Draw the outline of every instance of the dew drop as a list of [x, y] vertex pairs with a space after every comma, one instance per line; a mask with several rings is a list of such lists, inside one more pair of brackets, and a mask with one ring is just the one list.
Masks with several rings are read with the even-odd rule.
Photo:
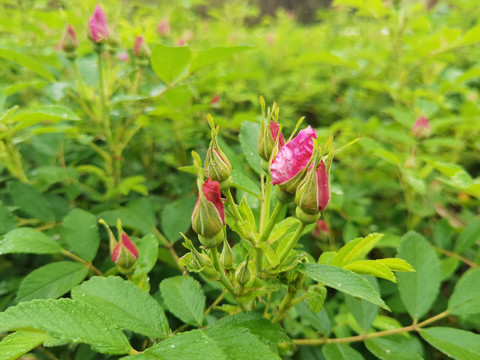
[[170, 345], [171, 348], [175, 348], [175, 345], [171, 344], [173, 345]]
[[390, 352], [390, 350], [388, 349], [386, 349], [386, 353], [389, 354]]
[[337, 286], [341, 287], [343, 285], [340, 283], [338, 283]]

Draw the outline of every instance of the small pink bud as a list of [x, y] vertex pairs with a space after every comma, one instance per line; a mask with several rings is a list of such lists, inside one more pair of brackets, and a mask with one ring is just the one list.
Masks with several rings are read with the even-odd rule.
[[102, 41], [109, 39], [110, 33], [104, 12], [99, 5], [96, 5], [94, 12], [91, 18], [89, 23], [90, 37], [95, 43], [104, 42]]
[[113, 263], [114, 262], [121, 268], [125, 270], [130, 270], [135, 264], [138, 257], [138, 250], [136, 246], [130, 239], [127, 234], [123, 232], [120, 239], [113, 250], [111, 255]]
[[328, 235], [329, 233], [329, 229], [326, 223], [322, 220], [318, 220], [315, 226], [313, 233], [313, 237], [318, 238], [320, 234]]
[[214, 105], [218, 103], [219, 103], [220, 99], [220, 94], [215, 94], [212, 98], [210, 102], [210, 105]]
[[123, 51], [118, 54], [118, 59], [121, 61], [128, 62], [130, 59], [130, 57], [128, 53], [129, 52]]
[[63, 34], [62, 35], [60, 42], [60, 48], [64, 51], [68, 53], [68, 52], [72, 52], [78, 47], [78, 43], [75, 31], [71, 25], [67, 25], [65, 30]]
[[171, 31], [169, 21], [168, 19], [163, 19], [159, 24], [157, 28], [157, 32], [162, 36], [169, 36]]
[[178, 38], [177, 45], [178, 46], [185, 46], [186, 44], [185, 40], [181, 38], [179, 40]]
[[412, 133], [415, 137], [419, 139], [428, 138], [431, 134], [431, 130], [430, 125], [428, 119], [424, 116], [423, 115], [418, 118], [417, 119], [412, 129]]
[[288, 143], [281, 148], [272, 163], [270, 169], [272, 177], [272, 185], [279, 185], [282, 190], [288, 193], [293, 194], [303, 177], [311, 160], [314, 148], [313, 139], [317, 139], [316, 131], [309, 126], [307, 129], [300, 131], [298, 135]]
[[143, 36], [138, 36], [135, 41], [133, 52], [135, 56], [136, 57], [140, 59], [149, 59], [151, 52]]

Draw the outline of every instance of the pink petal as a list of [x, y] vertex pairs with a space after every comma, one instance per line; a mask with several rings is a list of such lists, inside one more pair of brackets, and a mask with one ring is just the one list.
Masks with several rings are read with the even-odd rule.
[[122, 233], [122, 242], [125, 248], [137, 259], [138, 259], [138, 250], [136, 246], [130, 239], [126, 233]]
[[95, 42], [100, 42], [100, 41], [109, 37], [109, 30], [107, 22], [105, 15], [103, 11], [99, 5], [97, 5], [91, 18], [89, 24], [90, 33], [92, 38]]
[[306, 167], [313, 153], [313, 138], [317, 139], [316, 131], [308, 125], [308, 128], [300, 131], [298, 135], [288, 143], [282, 147], [273, 161], [270, 169], [272, 176], [272, 185], [282, 184], [296, 176], [300, 171]]
[[[276, 141], [278, 135], [279, 129], [279, 124], [273, 121], [270, 124], [270, 130], [273, 140]], [[280, 133], [279, 140], [279, 148], [281, 148], [285, 145], [285, 141], [284, 137], [282, 133]]]
[[120, 255], [122, 246], [122, 242], [118, 242], [114, 249], [112, 253], [112, 261], [115, 262], [117, 261]]
[[318, 204], [322, 211], [325, 209], [329, 202], [330, 198], [330, 194], [328, 177], [325, 166], [325, 165], [322, 159], [319, 165], [316, 170], [317, 174], [318, 196]]
[[[216, 181], [212, 181], [209, 177], [205, 182], [202, 189], [204, 195], [209, 202], [213, 203], [216, 208], [219, 215], [224, 225], [225, 223], [225, 217], [224, 206], [221, 197], [220, 183]], [[197, 202], [198, 204], [198, 199]]]

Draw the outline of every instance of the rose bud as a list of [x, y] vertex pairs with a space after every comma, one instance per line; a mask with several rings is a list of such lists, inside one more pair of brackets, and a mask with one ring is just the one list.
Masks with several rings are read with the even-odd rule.
[[162, 36], [169, 36], [170, 34], [170, 25], [168, 19], [163, 19], [159, 24], [157, 28], [157, 32]]
[[281, 190], [288, 194], [294, 194], [299, 184], [302, 180], [312, 160], [312, 156], [314, 149], [313, 139], [317, 139], [316, 131], [309, 126], [307, 129], [300, 131], [298, 135], [279, 150], [270, 167], [272, 178], [272, 185], [279, 185]]
[[127, 51], [123, 51], [119, 53], [118, 56], [117, 56], [120, 61], [127, 62], [130, 60], [130, 56]]
[[246, 260], [239, 265], [235, 273], [235, 277], [237, 281], [242, 287], [246, 285], [251, 278], [251, 273], [248, 265], [249, 261], [247, 256]]
[[328, 235], [329, 233], [329, 229], [327, 225], [324, 220], [318, 220], [315, 226], [313, 233], [313, 237], [315, 238], [319, 238], [320, 234]]
[[273, 151], [278, 138], [277, 151], [285, 145], [285, 141], [284, 137], [282, 133], [279, 134], [280, 126], [277, 122], [273, 121], [269, 121], [265, 124], [262, 120], [262, 122], [258, 144], [258, 153], [263, 160], [269, 161]]
[[318, 219], [317, 215], [326, 208], [330, 199], [329, 182], [327, 173], [324, 162], [321, 159], [319, 164], [314, 163], [309, 170], [303, 182], [299, 186], [296, 193], [295, 200], [297, 207], [297, 215], [300, 220], [306, 223], [315, 223]]
[[76, 56], [76, 50], [78, 46], [78, 42], [76, 37], [76, 33], [72, 26], [71, 25], [67, 25], [65, 30], [63, 34], [62, 35], [60, 42], [60, 47], [66, 54], [69, 59], [74, 59]]
[[143, 37], [144, 36], [138, 36], [136, 39], [134, 46], [133, 52], [136, 57], [143, 58], [150, 58], [151, 51], [150, 50]]
[[110, 34], [109, 28], [106, 19], [105, 15], [103, 11], [99, 5], [97, 5], [91, 18], [89, 24], [89, 38], [95, 43], [104, 43], [109, 38]]
[[138, 258], [138, 250], [135, 244], [133, 243], [125, 232], [121, 233], [121, 238], [115, 247], [111, 255], [112, 261], [116, 263], [119, 268], [124, 271], [130, 271], [135, 264]]
[[220, 101], [220, 94], [215, 94], [212, 98], [210, 102], [210, 106], [211, 104], [212, 106], [217, 105]]
[[212, 181], [211, 179], [207, 179], [199, 192], [198, 198], [191, 218], [193, 230], [199, 235], [199, 239], [202, 244], [208, 248], [216, 247], [223, 241], [223, 228], [225, 224], [225, 215], [224, 206], [221, 198], [220, 185], [217, 181]]
[[412, 129], [412, 133], [417, 139], [421, 139], [428, 138], [431, 134], [431, 130], [430, 125], [428, 120], [425, 116], [421, 115], [416, 121]]
[[206, 155], [205, 166], [206, 176], [210, 178], [214, 181], [218, 181], [221, 185], [222, 189], [231, 186], [231, 176], [232, 167], [227, 157], [218, 144], [217, 139], [219, 127], [214, 127], [213, 118], [211, 123], [212, 127], [212, 139]]
[[222, 254], [221, 252], [220, 260], [222, 264], [225, 269], [232, 269], [235, 263], [235, 255], [226, 238], [224, 238], [223, 245]]

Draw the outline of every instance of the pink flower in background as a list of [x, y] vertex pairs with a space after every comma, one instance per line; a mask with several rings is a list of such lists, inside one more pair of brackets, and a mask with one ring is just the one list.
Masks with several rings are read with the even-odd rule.
[[412, 129], [412, 133], [416, 138], [421, 139], [429, 137], [431, 134], [431, 130], [430, 125], [428, 120], [425, 116], [421, 115], [423, 116], [418, 117]]
[[112, 261], [116, 263], [119, 259], [123, 251], [126, 254], [125, 257], [129, 256], [133, 256], [134, 259], [138, 259], [138, 250], [136, 246], [130, 239], [126, 233], [122, 233], [121, 239], [120, 240], [115, 247], [111, 255], [112, 257]]
[[138, 36], [135, 41], [133, 52], [136, 57], [140, 54], [139, 53], [141, 47], [144, 42], [144, 40], [143, 36]]
[[328, 235], [329, 231], [329, 229], [327, 225], [324, 220], [318, 220], [315, 227], [313, 232], [313, 236], [316, 238], [318, 238], [320, 234], [323, 234]]
[[109, 38], [110, 33], [104, 12], [99, 5], [97, 5], [91, 18], [89, 24], [90, 36], [93, 41], [97, 43]]
[[181, 38], [179, 40], [178, 38], [177, 45], [178, 46], [185, 46], [186, 44], [185, 40]]
[[162, 36], [169, 36], [171, 31], [170, 24], [168, 19], [163, 19], [159, 24], [157, 28], [157, 32]]
[[[313, 139], [317, 139], [316, 131], [308, 125], [308, 128], [300, 131], [298, 135], [288, 143], [282, 147], [272, 163], [270, 168], [272, 177], [272, 185], [281, 185], [292, 181], [298, 185], [298, 181], [302, 179], [295, 178], [306, 168], [313, 154]], [[289, 186], [289, 188], [284, 190], [288, 192], [294, 192], [296, 186], [293, 187]], [[296, 184], [288, 184], [292, 186]]]
[[214, 105], [219, 103], [221, 96], [220, 98], [220, 94], [215, 94], [212, 98], [210, 102], [210, 105]]
[[130, 57], [128, 53], [129, 52], [123, 51], [118, 54], [118, 59], [121, 61], [128, 62], [130, 59]]

